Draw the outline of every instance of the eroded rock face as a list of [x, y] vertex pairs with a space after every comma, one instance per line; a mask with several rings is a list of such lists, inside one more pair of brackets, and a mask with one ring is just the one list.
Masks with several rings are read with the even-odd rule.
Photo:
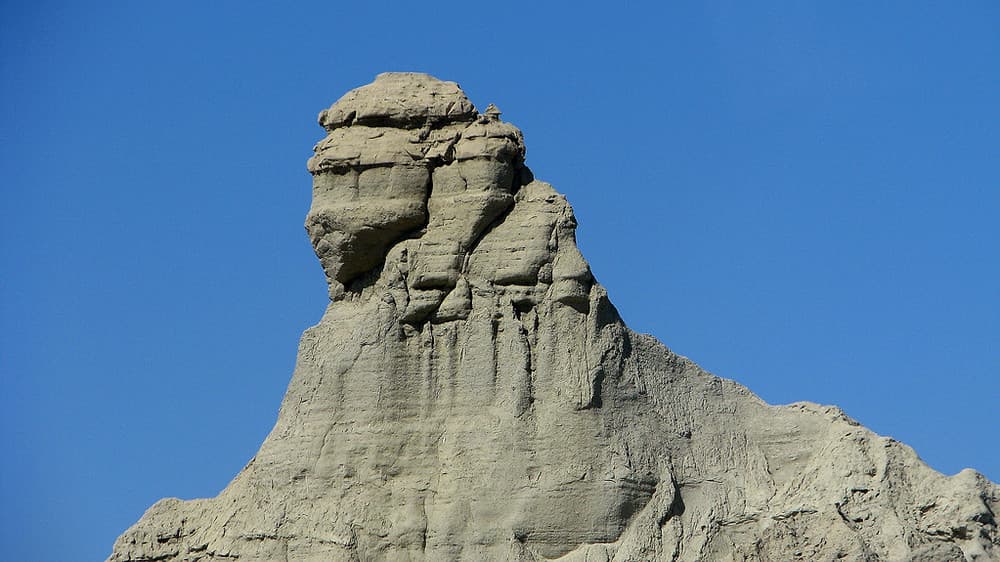
[[419, 238], [421, 243], [409, 246], [407, 277], [414, 299], [407, 319], [422, 320], [458, 282], [464, 258], [487, 226], [514, 204], [514, 193], [522, 183], [524, 140], [518, 128], [500, 121], [498, 110], [479, 115], [458, 86], [423, 74], [381, 74], [374, 83], [354, 90], [319, 115], [319, 122], [329, 133], [316, 147], [307, 167], [314, 177], [314, 198], [305, 225], [331, 285], [331, 298], [339, 300], [345, 287], [382, 262], [389, 247], [404, 238]]
[[835, 408], [803, 403], [777, 407], [765, 404], [740, 385], [708, 374], [650, 337], [626, 329], [576, 246], [574, 213], [564, 198], [524, 168], [524, 138], [491, 107], [480, 115], [456, 85], [419, 74], [381, 74], [373, 84], [352, 91], [319, 116], [327, 134], [309, 161], [314, 197], [305, 225], [330, 283], [331, 303], [320, 323], [303, 334], [296, 368], [274, 430], [248, 465], [217, 498], [189, 501], [161, 500], [117, 540], [110, 560], [577, 560], [1000, 560], [996, 513], [1000, 506], [1000, 488], [971, 470], [949, 478], [926, 467], [908, 447], [862, 428]]

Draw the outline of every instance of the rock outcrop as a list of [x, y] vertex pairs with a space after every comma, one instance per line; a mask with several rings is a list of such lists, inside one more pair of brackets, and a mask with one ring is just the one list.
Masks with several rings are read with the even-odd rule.
[[735, 382], [713, 376], [648, 336], [632, 332], [624, 325], [575, 244], [575, 217], [565, 198], [525, 168], [523, 135], [492, 106], [480, 115], [456, 84], [419, 74], [392, 73], [346, 95], [318, 118], [327, 133], [307, 165], [313, 177], [313, 201], [306, 228], [329, 282], [331, 302], [319, 324], [303, 334], [296, 368], [275, 426], [258, 453], [215, 499], [161, 500], [117, 540], [110, 561], [551, 560], [577, 561], [696, 560], [1000, 560], [1000, 488], [970, 469], [948, 478], [925, 466], [908, 446], [870, 432], [833, 407], [804, 403], [772, 407]]

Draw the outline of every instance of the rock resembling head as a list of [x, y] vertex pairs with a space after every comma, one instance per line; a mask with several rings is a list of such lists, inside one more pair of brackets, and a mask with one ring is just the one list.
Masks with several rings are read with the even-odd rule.
[[[492, 220], [511, 205], [524, 155], [523, 137], [514, 126], [500, 122], [496, 110], [480, 116], [457, 84], [416, 73], [387, 73], [379, 75], [374, 83], [352, 90], [318, 116], [328, 135], [316, 145], [307, 166], [313, 177], [313, 200], [305, 226], [330, 284], [331, 297], [337, 299], [351, 282], [380, 265], [389, 247], [403, 238], [419, 236], [428, 238], [428, 247], [450, 255], [463, 252]], [[458, 275], [452, 261], [429, 250], [416, 257], [416, 268], [422, 268], [418, 287], [453, 287]]]

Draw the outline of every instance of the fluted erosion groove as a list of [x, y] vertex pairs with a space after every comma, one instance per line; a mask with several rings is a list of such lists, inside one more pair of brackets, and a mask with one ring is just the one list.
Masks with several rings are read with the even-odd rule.
[[331, 302], [319, 324], [303, 334], [296, 368], [275, 427], [255, 457], [215, 499], [161, 500], [117, 540], [110, 561], [562, 560], [567, 561], [712, 560], [999, 560], [1000, 488], [970, 469], [948, 478], [925, 466], [909, 447], [863, 428], [834, 407], [808, 404], [769, 406], [739, 384], [713, 376], [648, 336], [632, 332], [624, 325], [575, 245], [575, 217], [565, 198], [525, 168], [523, 135], [492, 105], [480, 114], [456, 84], [421, 74], [389, 73], [347, 94], [318, 118], [327, 133], [307, 165], [313, 177], [313, 201], [305, 225], [330, 285]]

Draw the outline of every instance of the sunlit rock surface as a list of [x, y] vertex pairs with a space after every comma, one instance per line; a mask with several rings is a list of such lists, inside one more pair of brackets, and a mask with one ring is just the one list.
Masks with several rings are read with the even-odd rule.
[[327, 133], [307, 165], [313, 177], [313, 201], [305, 226], [329, 282], [331, 302], [322, 320], [302, 336], [296, 368], [275, 427], [255, 457], [216, 499], [161, 500], [116, 541], [111, 561], [547, 560], [588, 561], [683, 560], [1000, 560], [996, 514], [1000, 506], [1000, 489], [972, 470], [947, 478], [924, 465], [909, 447], [866, 430], [833, 407], [805, 403], [771, 407], [734, 382], [712, 376], [650, 337], [627, 329], [576, 247], [574, 213], [564, 197], [525, 168], [523, 136], [492, 105], [480, 115], [457, 85], [420, 74], [391, 73], [347, 94], [318, 118]]

